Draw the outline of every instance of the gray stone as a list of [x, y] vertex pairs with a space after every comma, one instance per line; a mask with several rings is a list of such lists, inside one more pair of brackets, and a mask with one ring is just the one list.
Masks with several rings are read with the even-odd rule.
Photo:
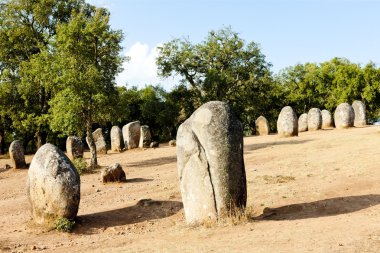
[[168, 144], [170, 147], [175, 147], [176, 145], [176, 140], [170, 140]]
[[103, 135], [102, 130], [103, 129], [99, 128], [92, 133], [96, 148], [96, 152], [99, 154], [107, 154], [107, 149], [105, 140]]
[[114, 151], [118, 151], [118, 152], [122, 151], [123, 147], [123, 138], [121, 129], [117, 126], [113, 126], [111, 129], [110, 135], [111, 143], [111, 150]]
[[72, 163], [63, 152], [53, 145], [48, 143], [42, 146], [36, 153], [32, 161], [28, 172], [27, 187], [27, 192], [34, 221], [39, 224], [50, 225], [54, 225], [57, 219], [63, 217], [69, 219], [74, 219], [78, 211], [80, 199], [80, 177], [76, 169]]
[[122, 128], [122, 132], [124, 141], [124, 147], [128, 149], [130, 149], [137, 148], [139, 144], [140, 138], [140, 123], [139, 121], [135, 121], [127, 124]]
[[316, 108], [313, 108], [309, 110], [307, 119], [308, 125], [308, 131], [315, 131], [321, 129], [322, 125], [322, 115], [320, 109]]
[[304, 132], [308, 130], [308, 114], [306, 113], [302, 113], [304, 114], [301, 114], [298, 120], [298, 132]]
[[285, 137], [298, 136], [298, 122], [297, 117], [294, 111], [291, 106], [285, 106], [281, 111], [278, 118], [277, 123], [277, 127], [278, 135], [281, 137]]
[[338, 129], [342, 129], [351, 127], [355, 124], [354, 123], [355, 114], [353, 109], [352, 106], [347, 103], [346, 103], [339, 104], [334, 113], [334, 117], [335, 127]]
[[78, 137], [74, 136], [70, 136], [67, 138], [66, 145], [66, 152], [68, 157], [72, 160], [79, 158], [83, 158], [84, 146], [82, 140]]
[[240, 208], [245, 207], [247, 196], [246, 180], [243, 156], [243, 133], [241, 124], [231, 109], [225, 102], [213, 101], [205, 104], [198, 108], [179, 128], [177, 134], [177, 163], [180, 181], [180, 185], [186, 220], [189, 223], [199, 222], [209, 219], [215, 219], [223, 216], [232, 211], [235, 207]]
[[354, 112], [354, 126], [357, 127], [362, 127], [367, 125], [366, 115], [366, 111], [364, 103], [360, 101], [356, 100], [352, 103], [352, 105]]
[[126, 181], [126, 175], [122, 168], [122, 167], [119, 163], [116, 163], [106, 168], [101, 172], [102, 183], [112, 182], [119, 182]]
[[150, 148], [158, 148], [159, 146], [159, 142], [154, 141], [150, 143]]
[[12, 142], [9, 148], [9, 152], [11, 163], [12, 166], [17, 169], [24, 168], [28, 167], [27, 166], [25, 160], [24, 149], [22, 141], [16, 140]]
[[140, 127], [140, 134], [139, 147], [142, 148], [146, 148], [150, 147], [151, 139], [151, 135], [149, 127], [150, 126], [144, 125]]
[[256, 134], [259, 135], [268, 135], [269, 133], [269, 125], [267, 119], [263, 116], [259, 116], [255, 121]]
[[322, 129], [326, 129], [333, 128], [333, 119], [332, 115], [329, 110], [324, 109], [324, 111], [323, 109], [321, 113], [322, 115]]

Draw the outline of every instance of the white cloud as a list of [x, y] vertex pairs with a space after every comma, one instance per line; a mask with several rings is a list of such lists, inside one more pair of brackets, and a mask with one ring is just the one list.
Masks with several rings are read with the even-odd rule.
[[86, 2], [92, 5], [96, 5], [94, 6], [105, 8], [110, 9], [111, 5], [110, 0], [86, 0]]
[[157, 48], [160, 44], [152, 48], [150, 48], [148, 44], [144, 44], [140, 42], [136, 42], [126, 51], [125, 55], [130, 57], [130, 61], [123, 64], [124, 71], [116, 77], [116, 81], [119, 86], [125, 85], [127, 83], [129, 87], [132, 86], [136, 86], [140, 88], [150, 84], [154, 85], [161, 84], [166, 90], [170, 90], [174, 85], [178, 83], [178, 80], [172, 78], [162, 79], [157, 76], [157, 67], [155, 62], [158, 55], [158, 51]]

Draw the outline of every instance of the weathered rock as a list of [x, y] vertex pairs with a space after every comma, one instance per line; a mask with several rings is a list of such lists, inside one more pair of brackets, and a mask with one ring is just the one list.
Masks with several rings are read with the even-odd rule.
[[150, 126], [144, 125], [140, 127], [140, 134], [139, 147], [142, 148], [146, 148], [150, 147], [151, 139], [151, 135], [149, 127]]
[[153, 148], [158, 148], [159, 146], [159, 142], [154, 141], [150, 143], [150, 147]]
[[324, 109], [324, 111], [323, 109], [321, 113], [322, 115], [322, 129], [326, 129], [333, 128], [333, 119], [332, 115], [329, 110]]
[[307, 119], [308, 125], [308, 130], [311, 131], [315, 131], [321, 129], [322, 125], [322, 115], [320, 109], [316, 108], [313, 108], [309, 110]]
[[278, 134], [281, 138], [282, 137], [298, 136], [298, 122], [297, 117], [294, 111], [291, 106], [285, 106], [281, 111], [278, 118], [277, 123], [277, 128]]
[[105, 140], [103, 135], [102, 130], [103, 129], [99, 128], [92, 133], [96, 148], [96, 152], [99, 154], [107, 154], [107, 149]]
[[355, 127], [359, 127], [366, 126], [367, 122], [366, 117], [366, 111], [364, 103], [360, 101], [356, 100], [352, 103], [352, 105], [354, 112], [354, 125]]
[[111, 129], [110, 138], [111, 136], [111, 150], [114, 151], [118, 151], [118, 152], [122, 151], [123, 147], [123, 138], [121, 129], [117, 126], [113, 126]]
[[119, 163], [116, 163], [106, 168], [101, 172], [102, 183], [112, 182], [119, 182], [126, 181], [126, 175], [122, 168], [122, 167]]
[[53, 225], [58, 218], [63, 217], [69, 219], [74, 219], [78, 211], [80, 199], [80, 177], [76, 169], [72, 163], [63, 152], [53, 145], [48, 143], [42, 146], [36, 153], [32, 161], [28, 172], [27, 191], [28, 196], [34, 221], [39, 224], [49, 225]]
[[214, 219], [222, 216], [229, 212], [235, 207], [245, 207], [247, 197], [246, 180], [243, 156], [243, 133], [241, 124], [231, 109], [225, 102], [213, 101], [203, 105], [194, 112], [191, 117], [184, 122], [179, 128], [177, 134], [177, 163], [180, 181], [180, 185], [186, 220], [189, 223], [198, 222], [208, 219]]
[[137, 148], [139, 144], [140, 138], [140, 123], [139, 121], [135, 121], [127, 124], [122, 128], [122, 132], [124, 141], [124, 147], [128, 149], [130, 149]]
[[308, 130], [308, 114], [306, 113], [302, 113], [304, 114], [301, 114], [298, 120], [298, 132], [303, 132]]
[[84, 146], [82, 140], [78, 137], [74, 136], [70, 136], [67, 138], [66, 145], [66, 152], [68, 157], [72, 160], [79, 158], [83, 158]]
[[170, 147], [175, 147], [176, 145], [176, 140], [170, 140], [168, 144]]
[[263, 116], [259, 116], [255, 121], [256, 134], [259, 135], [268, 135], [269, 133], [269, 125], [267, 119]]
[[12, 166], [17, 169], [24, 168], [28, 167], [27, 166], [25, 160], [24, 149], [22, 141], [16, 140], [12, 142], [9, 148], [9, 153], [11, 161]]
[[338, 129], [342, 129], [351, 127], [355, 124], [354, 123], [355, 114], [353, 109], [352, 106], [347, 103], [346, 103], [339, 104], [334, 113], [334, 117], [335, 127]]

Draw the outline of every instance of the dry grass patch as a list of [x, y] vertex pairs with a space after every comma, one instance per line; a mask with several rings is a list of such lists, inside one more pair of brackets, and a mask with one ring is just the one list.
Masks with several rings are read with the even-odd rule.
[[274, 184], [285, 183], [296, 180], [295, 179], [295, 177], [291, 176], [285, 176], [281, 175], [273, 176], [265, 175], [262, 177], [266, 182], [268, 184]]

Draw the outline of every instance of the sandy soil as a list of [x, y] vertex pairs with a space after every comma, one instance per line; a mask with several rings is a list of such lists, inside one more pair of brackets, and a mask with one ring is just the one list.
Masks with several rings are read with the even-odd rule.
[[[253, 220], [235, 225], [227, 222], [210, 226], [189, 226], [185, 224], [177, 177], [175, 148], [164, 145], [156, 149], [136, 150], [99, 156], [100, 165], [105, 166], [117, 162], [121, 163], [128, 177], [127, 183], [102, 184], [99, 179], [100, 171], [82, 176], [81, 200], [76, 229], [71, 234], [45, 230], [34, 226], [30, 220], [29, 205], [25, 190], [27, 170], [5, 169], [5, 164], [10, 164], [9, 159], [0, 158], [0, 252], [26, 252], [33, 251], [58, 252], [267, 252], [380, 252], [380, 150], [378, 146], [380, 142], [379, 126], [344, 130], [328, 130], [301, 133], [297, 138], [279, 138], [275, 135], [245, 138], [245, 158], [248, 186], [248, 204], [254, 211]], [[32, 160], [28, 155], [27, 162]]]

